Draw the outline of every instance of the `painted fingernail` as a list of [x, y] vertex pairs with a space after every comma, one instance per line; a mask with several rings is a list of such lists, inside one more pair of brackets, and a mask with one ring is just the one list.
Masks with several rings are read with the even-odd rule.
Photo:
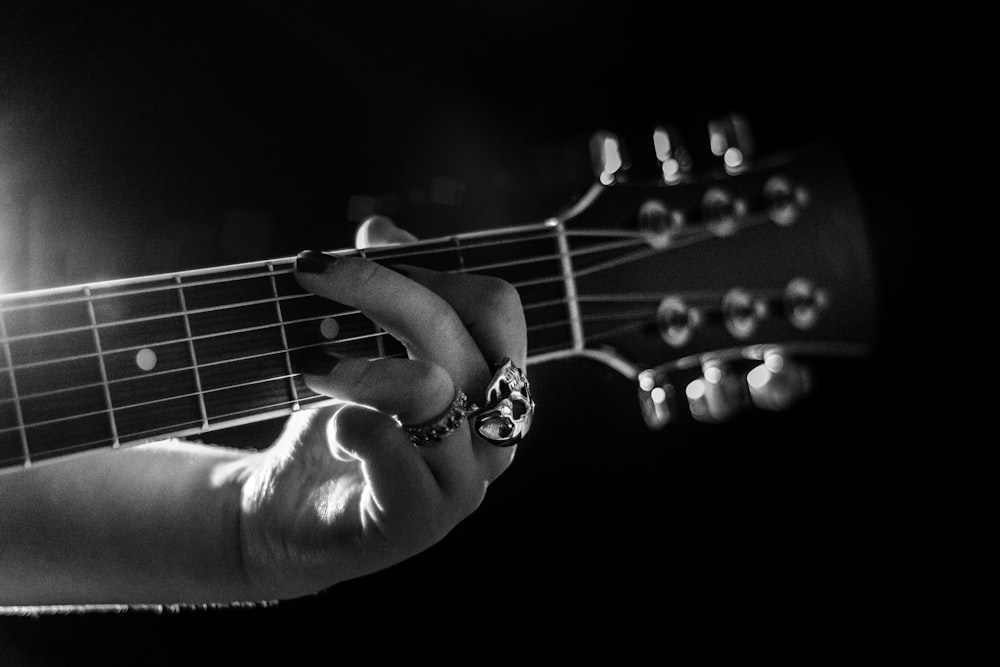
[[295, 271], [306, 273], [322, 273], [335, 263], [336, 258], [314, 250], [302, 251], [296, 258], [295, 265]]
[[319, 353], [313, 353], [304, 356], [300, 365], [303, 372], [308, 374], [317, 375], [328, 375], [340, 362], [339, 358], [327, 354]]

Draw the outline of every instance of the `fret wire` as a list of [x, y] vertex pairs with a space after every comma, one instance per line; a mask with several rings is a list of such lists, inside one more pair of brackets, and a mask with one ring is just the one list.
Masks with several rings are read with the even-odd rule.
[[18, 427], [20, 431], [20, 437], [24, 459], [23, 467], [29, 467], [31, 464], [31, 454], [28, 445], [27, 437], [14, 369], [13, 357], [6, 334], [6, 327], [3, 312], [0, 310], [0, 336], [3, 340], [3, 348], [8, 364], [8, 369], [11, 385], [11, 391], [15, 414], [18, 422]]
[[113, 448], [119, 447], [119, 440], [116, 419], [114, 412], [112, 400], [108, 383], [108, 376], [103, 357], [95, 310], [92, 302], [89, 298], [91, 291], [89, 287], [84, 287], [84, 293], [88, 298], [87, 305], [88, 315], [92, 326], [94, 343], [97, 352], [97, 356], [104, 394], [107, 405], [107, 411], [113, 439]]
[[564, 287], [574, 349], [582, 349], [584, 342], [584, 335], [577, 298], [576, 283], [568, 241], [565, 235], [564, 225], [560, 221], [557, 225], [558, 233], [557, 242], [560, 253], [560, 257], [564, 280]]
[[268, 263], [268, 267], [271, 271], [270, 282], [273, 294], [275, 298], [274, 303], [279, 326], [279, 330], [283, 348], [286, 365], [289, 375], [289, 382], [293, 404], [293, 410], [299, 410], [298, 394], [296, 386], [292, 375], [293, 371], [286, 332], [274, 272], [274, 268], [272, 263]]
[[191, 360], [195, 384], [198, 395], [199, 408], [202, 420], [202, 428], [207, 428], [209, 424], [209, 418], [203, 394], [200, 373], [189, 316], [184, 293], [184, 285], [180, 276], [175, 276], [178, 298], [182, 308], [184, 325], [188, 340], [189, 355]]
[[[372, 322], [375, 328], [375, 333], [379, 334], [376, 338], [376, 347], [378, 356], [383, 357], [385, 353], [383, 342], [381, 334], [383, 331], [381, 327], [373, 321]], [[366, 250], [362, 248], [359, 251], [361, 257], [366, 259]]]
[[456, 250], [458, 255], [459, 265], [459, 272], [466, 272], [466, 267], [463, 250], [458, 236], [454, 236], [452, 239]]

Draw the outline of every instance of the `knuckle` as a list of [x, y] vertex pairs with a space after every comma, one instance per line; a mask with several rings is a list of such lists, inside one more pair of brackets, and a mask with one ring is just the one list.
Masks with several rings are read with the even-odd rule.
[[414, 384], [420, 387], [422, 392], [430, 395], [449, 394], [453, 391], [454, 382], [448, 372], [441, 366], [434, 362], [422, 360], [412, 360], [414, 376], [413, 380]]
[[380, 268], [376, 263], [359, 258], [349, 257], [343, 257], [338, 260], [336, 264], [336, 269], [350, 277], [350, 281], [357, 289], [362, 290], [375, 280], [379, 273]]
[[483, 288], [484, 296], [490, 301], [492, 305], [498, 306], [505, 310], [521, 310], [521, 302], [520, 295], [516, 288], [510, 283], [504, 280], [493, 277], [485, 277], [483, 281]]

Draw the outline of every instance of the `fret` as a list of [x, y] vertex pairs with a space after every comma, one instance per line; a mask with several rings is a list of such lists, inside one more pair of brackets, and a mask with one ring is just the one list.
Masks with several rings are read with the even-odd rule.
[[585, 340], [576, 289], [575, 276], [573, 270], [573, 264], [563, 222], [558, 222], [555, 226], [557, 243], [561, 259], [561, 265], [565, 288], [567, 310], [572, 334], [572, 350], [583, 350]]
[[464, 255], [462, 251], [462, 246], [459, 237], [455, 235], [452, 240], [454, 244], [458, 259], [459, 271], [465, 271], [466, 267]]
[[[3, 310], [0, 308], [0, 335], [3, 339], [3, 351], [9, 385], [4, 392], [0, 394], [0, 398], [6, 398], [8, 393], [10, 396], [11, 410], [17, 422], [17, 432], [20, 442], [23, 467], [31, 466], [31, 455], [28, 445], [27, 434], [19, 396], [7, 332]], [[0, 463], [6, 460], [13, 459], [12, 452], [7, 452], [2, 439], [4, 435], [0, 434]], [[0, 422], [0, 428], [6, 427], [6, 419]]]
[[274, 264], [268, 261], [267, 265], [268, 269], [271, 273], [270, 279], [274, 301], [275, 309], [278, 321], [282, 344], [284, 351], [284, 357], [288, 374], [288, 380], [293, 401], [292, 405], [292, 409], [298, 411], [300, 408], [297, 389], [294, 380], [295, 374], [293, 370], [286, 332], [282, 312], [281, 303], [278, 292], [277, 283], [274, 274]]
[[26, 444], [32, 463], [86, 448], [80, 442], [93, 442], [100, 446], [113, 446], [120, 439], [113, 429], [105, 381], [95, 335], [87, 287], [78, 287], [73, 298], [63, 298], [68, 292], [38, 293], [19, 298], [15, 309], [4, 308], [5, 349], [18, 393], [18, 403], [24, 426]]
[[[375, 339], [376, 345], [376, 354], [378, 358], [382, 358], [386, 356], [383, 337], [384, 330], [374, 322], [371, 322], [376, 335]], [[358, 251], [360, 257], [367, 259], [368, 257], [367, 249], [362, 248]]]
[[178, 275], [175, 279], [177, 286], [177, 294], [184, 317], [184, 327], [187, 340], [187, 344], [190, 361], [194, 372], [194, 379], [202, 425], [206, 430], [209, 426], [209, 420], [204, 398], [203, 390], [198, 363], [189, 316], [189, 312], [186, 301], [181, 277]]
[[91, 287], [84, 287], [84, 293], [87, 298], [87, 309], [93, 334], [94, 346], [96, 351], [104, 395], [107, 405], [107, 409], [110, 427], [113, 439], [112, 447], [117, 448], [120, 443], [112, 399], [108, 385], [108, 378], [101, 347], [101, 342], [93, 301], [90, 299], [91, 295]]

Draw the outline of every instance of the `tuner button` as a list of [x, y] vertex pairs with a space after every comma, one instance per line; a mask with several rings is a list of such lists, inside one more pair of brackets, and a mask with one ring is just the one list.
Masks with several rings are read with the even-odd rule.
[[815, 326], [820, 314], [828, 305], [829, 301], [826, 291], [817, 287], [808, 279], [800, 277], [790, 281], [785, 290], [784, 303], [786, 314], [792, 325], [801, 330], [807, 330]]
[[755, 298], [743, 289], [735, 288], [726, 293], [722, 302], [722, 311], [726, 329], [736, 338], [742, 340], [752, 337], [760, 322], [767, 316], [767, 306], [765, 302]]
[[753, 139], [749, 125], [744, 117], [738, 114], [732, 114], [709, 122], [709, 136], [711, 152], [722, 159], [727, 173], [734, 174], [742, 172], [746, 168], [747, 160], [753, 155]]
[[748, 386], [744, 380], [719, 362], [710, 361], [703, 364], [702, 375], [688, 384], [685, 391], [691, 415], [697, 420], [707, 423], [718, 423], [730, 420], [749, 406], [750, 402]]
[[672, 385], [662, 379], [658, 378], [656, 372], [652, 370], [645, 370], [640, 373], [638, 379], [638, 392], [640, 407], [644, 420], [648, 428], [655, 430], [662, 428], [673, 420], [676, 410], [676, 393]]
[[681, 182], [691, 170], [691, 160], [689, 152], [680, 140], [679, 136], [671, 126], [661, 125], [655, 128], [653, 134], [653, 145], [655, 154], [660, 166], [660, 172], [665, 183], [674, 184]]
[[808, 193], [803, 187], [795, 187], [785, 178], [781, 176], [771, 176], [764, 185], [763, 194], [770, 219], [779, 226], [787, 226], [793, 224], [798, 218], [801, 211], [808, 202]]
[[624, 172], [628, 167], [622, 144], [618, 136], [612, 132], [604, 131], [598, 131], [592, 135], [590, 144], [592, 161], [595, 174], [600, 182], [605, 185], [611, 185], [620, 180]]
[[715, 235], [721, 237], [731, 236], [738, 230], [740, 221], [747, 214], [747, 203], [742, 199], [733, 197], [724, 189], [717, 187], [707, 189], [702, 199], [702, 214], [705, 225]]
[[686, 344], [690, 338], [695, 328], [701, 323], [702, 317], [700, 311], [689, 307], [681, 298], [674, 296], [667, 296], [661, 302], [657, 311], [657, 325], [662, 338], [670, 347], [679, 348]]
[[780, 411], [789, 408], [809, 391], [811, 384], [811, 375], [806, 367], [794, 362], [777, 352], [771, 351], [766, 354], [762, 363], [747, 374], [747, 383], [751, 400], [756, 407], [771, 411]]
[[665, 248], [670, 244], [673, 234], [685, 225], [685, 217], [682, 211], [669, 206], [659, 199], [649, 199], [640, 206], [638, 213], [639, 226], [645, 233], [648, 241], [654, 248]]

